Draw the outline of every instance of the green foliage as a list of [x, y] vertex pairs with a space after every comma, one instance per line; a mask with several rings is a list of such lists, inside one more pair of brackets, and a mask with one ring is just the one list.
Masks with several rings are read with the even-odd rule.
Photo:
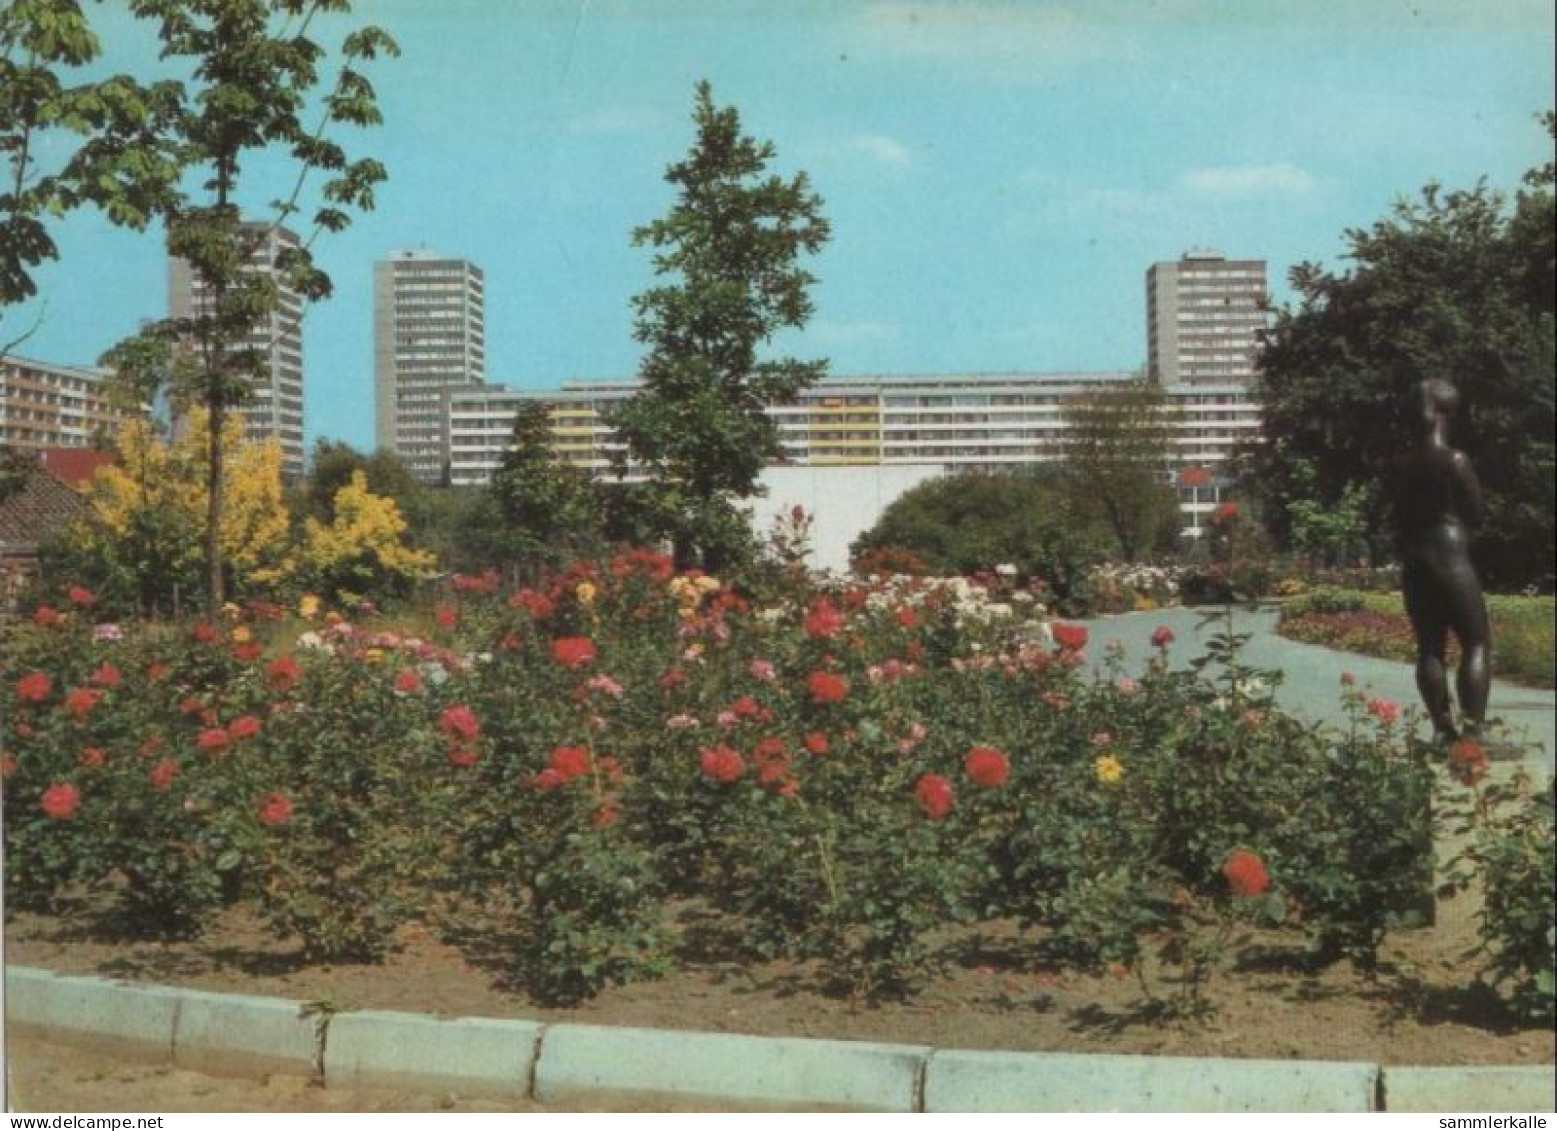
[[[1305, 500], [1336, 515], [1360, 504], [1373, 485], [1389, 483], [1400, 455], [1420, 441], [1416, 386], [1427, 377], [1447, 377], [1459, 388], [1463, 405], [1450, 439], [1470, 457], [1483, 486], [1488, 512], [1475, 555], [1484, 575], [1493, 586], [1512, 587], [1551, 579], [1557, 497], [1554, 493], [1554, 283], [1552, 178], [1549, 169], [1532, 172], [1512, 205], [1484, 185], [1450, 193], [1430, 184], [1416, 202], [1404, 201], [1370, 229], [1348, 231], [1350, 269], [1337, 273], [1307, 262], [1290, 273], [1298, 306], [1278, 311], [1263, 354], [1260, 388], [1266, 443], [1250, 453], [1253, 483], [1271, 504], [1265, 512], [1280, 537], [1315, 539], [1311, 510], [1293, 506]], [[1369, 528], [1387, 528], [1388, 500], [1382, 493], [1367, 509]]]
[[1537, 790], [1522, 770], [1509, 782], [1485, 781], [1474, 771], [1460, 774], [1465, 789], [1450, 785], [1445, 792], [1446, 824], [1464, 838], [1465, 847], [1448, 865], [1447, 889], [1452, 892], [1478, 883], [1484, 899], [1479, 914], [1479, 943], [1472, 955], [1481, 957], [1481, 972], [1502, 992], [1512, 1012], [1522, 1023], [1551, 1028], [1557, 1003], [1557, 923], [1552, 912], [1551, 893], [1557, 886], [1557, 840], [1554, 835], [1552, 782]]
[[[151, 325], [130, 343], [110, 351], [107, 359], [143, 398], [159, 385], [168, 387], [176, 404], [200, 404], [208, 411], [209, 481], [204, 553], [209, 610], [220, 607], [225, 593], [219, 532], [222, 520], [223, 423], [228, 410], [246, 400], [266, 355], [246, 344], [252, 332], [280, 307], [283, 285], [307, 303], [330, 295], [330, 278], [312, 262], [313, 235], [343, 230], [353, 209], [372, 209], [374, 187], [386, 177], [382, 165], [374, 159], [349, 160], [341, 145], [327, 136], [330, 126], [370, 126], [380, 122], [375, 93], [360, 65], [380, 55], [399, 53], [390, 37], [371, 26], [347, 33], [338, 49], [342, 61], [329, 88], [319, 98], [325, 48], [307, 33], [318, 12], [349, 13], [349, 0], [132, 0], [131, 12], [156, 26], [164, 57], [190, 67], [193, 81], [169, 86], [171, 102], [157, 136], [145, 149], [175, 161], [176, 176], [153, 210], [167, 227], [169, 253], [185, 261], [205, 289], [206, 300], [191, 316]], [[251, 157], [267, 151], [287, 153], [299, 170], [289, 195], [277, 201], [268, 222], [245, 223], [238, 201], [254, 189], [242, 175]], [[301, 192], [313, 170], [326, 173], [312, 218], [314, 230], [299, 246], [283, 248], [267, 271], [255, 271], [251, 262], [274, 230], [302, 212]], [[137, 149], [126, 160], [147, 160]]]
[[1019, 574], [1043, 579], [1062, 604], [1078, 595], [1089, 569], [1105, 557], [1103, 538], [1074, 512], [1074, 497], [1047, 479], [1027, 472], [964, 473], [931, 480], [907, 491], [888, 507], [874, 526], [851, 545], [852, 558], [885, 550], [905, 551], [917, 557], [933, 574], [968, 575], [1006, 563], [1017, 567]]
[[600, 500], [587, 472], [563, 463], [553, 452], [550, 408], [542, 401], [524, 402], [516, 412], [509, 444], [488, 488], [501, 524], [502, 559], [532, 574], [547, 566], [556, 567], [600, 548]]
[[1140, 561], [1148, 552], [1173, 550], [1178, 538], [1182, 519], [1168, 475], [1172, 460], [1172, 431], [1165, 417], [1162, 388], [1144, 380], [1076, 396], [1065, 405], [1061, 481], [1070, 502], [1071, 512], [1112, 535], [1114, 553], [1127, 562]]
[[5, 154], [5, 175], [0, 178], [0, 224], [6, 235], [0, 242], [0, 311], [37, 293], [32, 270], [58, 255], [45, 221], [85, 202], [95, 204], [114, 223], [142, 230], [176, 190], [180, 168], [166, 132], [177, 114], [177, 83], [140, 84], [124, 74], [93, 82], [71, 82], [96, 62], [102, 49], [77, 0], [11, 0], [0, 9], [0, 151]]
[[780, 331], [802, 327], [810, 317], [813, 276], [797, 265], [800, 255], [818, 253], [829, 237], [829, 227], [804, 172], [787, 179], [765, 173], [775, 149], [742, 134], [736, 109], [715, 107], [709, 83], [698, 84], [694, 114], [697, 136], [689, 156], [668, 169], [664, 178], [679, 191], [677, 203], [665, 217], [635, 231], [634, 244], [653, 247], [655, 275], [667, 280], [636, 297], [635, 337], [649, 348], [641, 367], [643, 389], [611, 415], [610, 422], [626, 442], [628, 457], [650, 474], [674, 516], [678, 555], [689, 562], [695, 552], [706, 566], [718, 568], [743, 546], [733, 542], [733, 500], [753, 494], [761, 468], [780, 454], [776, 426], [764, 410], [769, 404], [788, 402], [823, 375], [825, 362], [759, 358], [759, 348]]

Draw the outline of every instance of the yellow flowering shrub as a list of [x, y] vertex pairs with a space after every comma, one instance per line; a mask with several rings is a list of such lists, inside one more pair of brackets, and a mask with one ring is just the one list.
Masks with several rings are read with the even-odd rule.
[[311, 518], [307, 520], [297, 564], [306, 581], [318, 591], [345, 597], [360, 597], [387, 589], [402, 591], [435, 571], [434, 555], [407, 546], [402, 538], [408, 526], [393, 498], [375, 495], [368, 489], [366, 475], [358, 469], [334, 497], [332, 522], [326, 524]]

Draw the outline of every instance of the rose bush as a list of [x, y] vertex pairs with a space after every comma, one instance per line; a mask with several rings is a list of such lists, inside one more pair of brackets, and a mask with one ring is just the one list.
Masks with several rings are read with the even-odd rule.
[[1194, 989], [1208, 976], [1207, 924], [1282, 922], [1308, 931], [1319, 950], [1371, 960], [1385, 931], [1409, 921], [1430, 872], [1424, 762], [1398, 719], [1357, 692], [1350, 728], [1316, 732], [1273, 706], [1273, 677], [1238, 665], [1238, 640], [1224, 634], [1210, 646], [1220, 674], [1170, 668], [1171, 632], [1154, 635], [1156, 654], [1143, 671], [1087, 673], [1085, 626], [1042, 623], [1032, 598], [990, 587], [894, 575], [818, 588], [796, 572], [757, 605], [736, 585], [637, 551], [574, 565], [510, 594], [482, 577], [456, 583], [418, 637], [395, 624], [234, 609], [220, 624], [102, 626], [79, 604], [10, 629], [3, 666], [7, 907], [47, 907], [67, 894], [109, 892], [134, 920], [196, 930], [224, 900], [251, 899], [271, 926], [320, 961], [379, 957], [411, 917], [443, 924], [451, 938], [503, 954], [537, 998], [574, 1002], [612, 983], [653, 975], [675, 960], [668, 912], [690, 903], [721, 921], [736, 952], [813, 962], [822, 982], [860, 997], [908, 992], [936, 972], [947, 927], [999, 918], [1025, 923], [1050, 959], [1137, 969], [1155, 947]]

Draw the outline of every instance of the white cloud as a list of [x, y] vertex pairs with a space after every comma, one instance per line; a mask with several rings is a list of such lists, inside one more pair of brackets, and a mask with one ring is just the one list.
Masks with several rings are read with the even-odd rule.
[[1200, 167], [1185, 172], [1179, 179], [1179, 187], [1199, 196], [1227, 199], [1278, 195], [1283, 196], [1298, 196], [1310, 194], [1318, 188], [1318, 181], [1310, 173], [1292, 164], [1283, 162], [1257, 165]]
[[905, 168], [913, 162], [914, 156], [912, 151], [908, 146], [894, 138], [884, 135], [867, 133], [856, 135], [849, 140], [849, 147], [854, 151], [863, 154], [884, 165], [896, 168]]

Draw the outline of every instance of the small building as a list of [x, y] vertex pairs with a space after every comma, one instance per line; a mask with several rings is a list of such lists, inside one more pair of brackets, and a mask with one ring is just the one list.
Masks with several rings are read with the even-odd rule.
[[91, 507], [83, 493], [49, 468], [41, 458], [39, 463], [0, 500], [0, 620], [14, 615], [23, 589], [37, 573], [39, 546], [43, 541], [90, 513]]

